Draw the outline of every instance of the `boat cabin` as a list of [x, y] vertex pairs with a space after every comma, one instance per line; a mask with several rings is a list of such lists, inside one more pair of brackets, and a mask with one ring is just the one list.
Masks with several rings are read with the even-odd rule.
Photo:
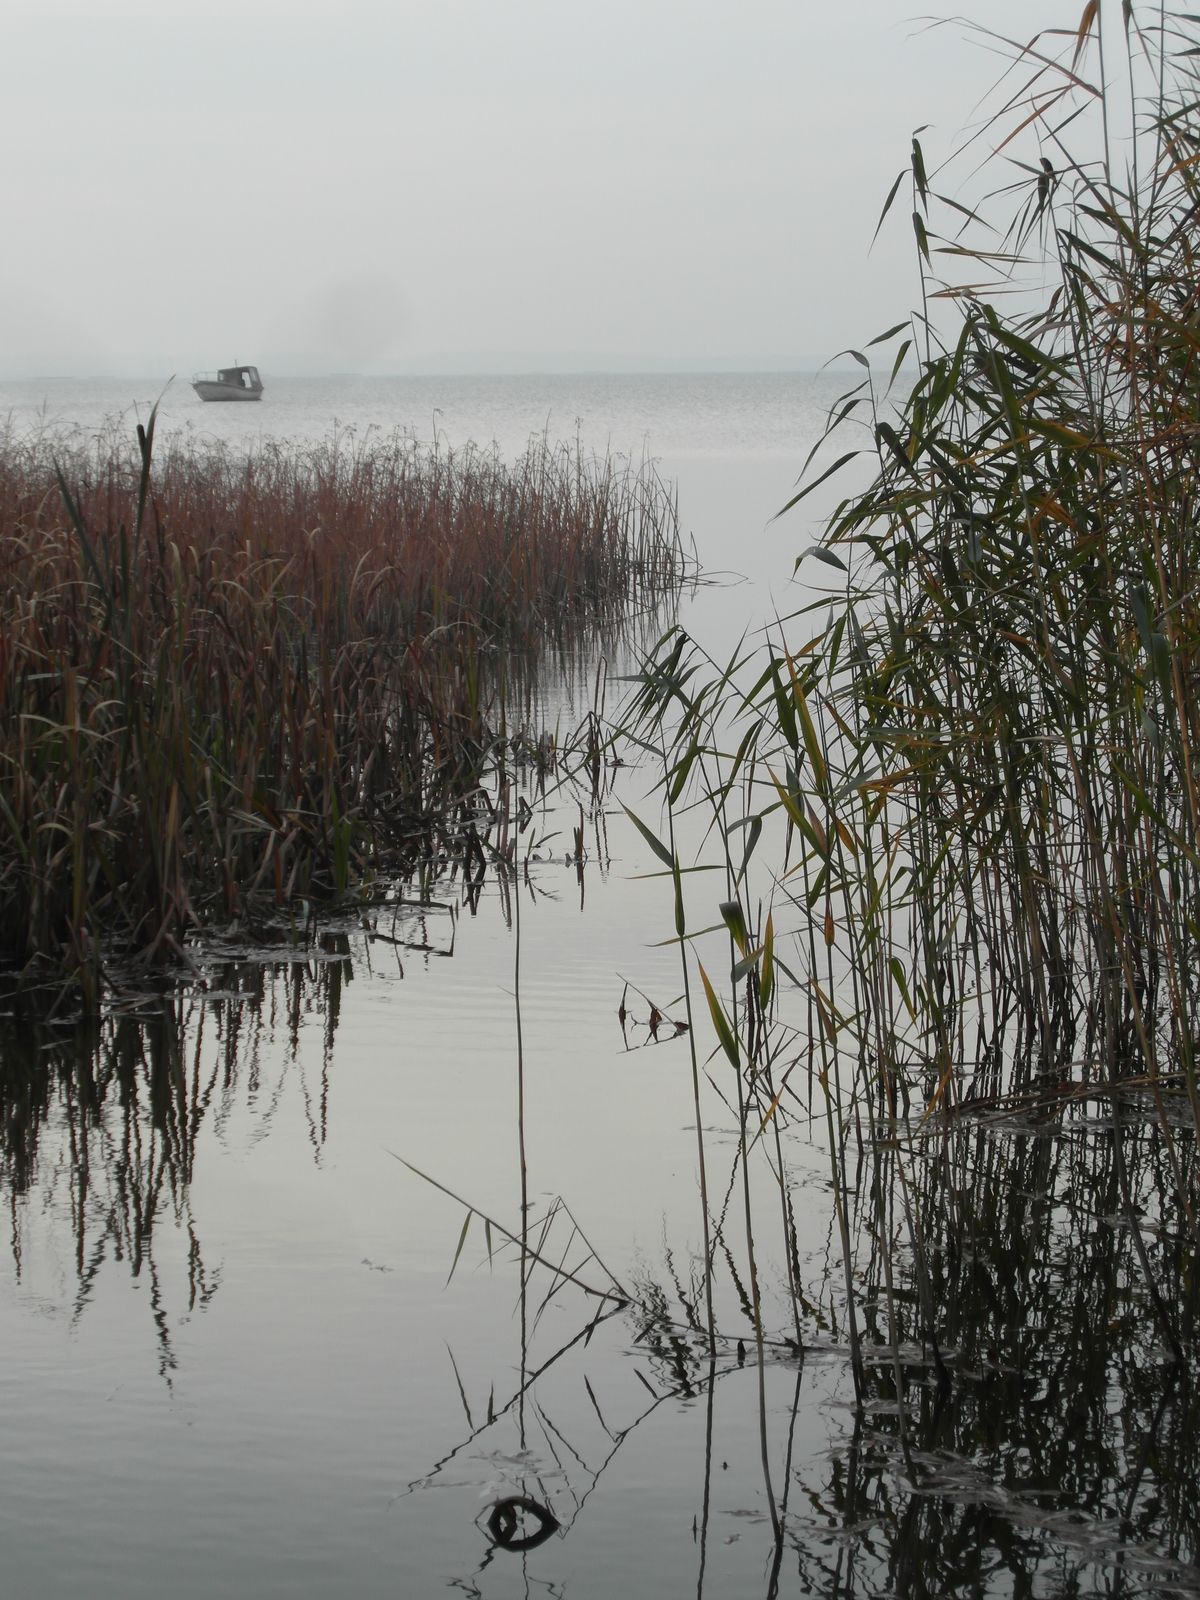
[[218, 381], [226, 385], [239, 387], [249, 390], [261, 390], [263, 386], [257, 368], [253, 366], [240, 366], [218, 370]]

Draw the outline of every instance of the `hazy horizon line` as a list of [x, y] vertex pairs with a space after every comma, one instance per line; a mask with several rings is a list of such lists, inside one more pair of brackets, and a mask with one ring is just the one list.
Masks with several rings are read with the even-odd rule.
[[[548, 368], [535, 366], [410, 368], [387, 372], [374, 372], [343, 368], [273, 371], [267, 363], [238, 363], [257, 366], [261, 374], [281, 381], [346, 379], [381, 381], [462, 378], [624, 378], [647, 377], [789, 377], [852, 376], [864, 368], [823, 364], [756, 366], [587, 366]], [[167, 377], [148, 371], [89, 372], [77, 371], [42, 372], [38, 371], [0, 372], [0, 383], [123, 382], [191, 383], [191, 373], [216, 368], [182, 367]]]

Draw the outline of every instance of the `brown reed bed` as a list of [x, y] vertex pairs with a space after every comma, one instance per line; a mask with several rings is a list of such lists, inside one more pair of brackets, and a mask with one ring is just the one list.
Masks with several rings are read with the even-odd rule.
[[243, 922], [265, 906], [304, 912], [440, 850], [481, 847], [476, 826], [482, 784], [534, 734], [506, 715], [512, 687], [526, 688], [540, 656], [659, 598], [681, 574], [674, 498], [653, 470], [538, 441], [512, 466], [495, 452], [421, 447], [408, 435], [265, 446], [247, 456], [177, 440], [154, 456], [154, 416], [133, 445], [112, 435], [84, 444], [51, 437], [0, 438], [0, 966], [25, 974], [75, 975], [90, 998], [99, 993], [103, 951], [176, 959], [190, 930], [211, 921]]

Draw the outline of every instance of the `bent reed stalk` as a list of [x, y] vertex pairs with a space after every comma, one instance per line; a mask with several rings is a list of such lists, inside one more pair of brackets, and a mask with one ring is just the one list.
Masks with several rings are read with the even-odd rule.
[[408, 435], [333, 438], [321, 445], [264, 444], [247, 456], [175, 439], [154, 458], [154, 413], [134, 449], [113, 433], [90, 445], [48, 436], [0, 436], [0, 965], [26, 973], [74, 974], [94, 999], [100, 951], [177, 958], [189, 930], [214, 919], [243, 920], [258, 908], [308, 909], [433, 852], [469, 849], [486, 776], [524, 751], [542, 760], [548, 743], [509, 723], [511, 695], [527, 687], [540, 655], [614, 627], [636, 607], [653, 605], [682, 575], [674, 497], [653, 469], [538, 440], [511, 466], [494, 451], [422, 447]]

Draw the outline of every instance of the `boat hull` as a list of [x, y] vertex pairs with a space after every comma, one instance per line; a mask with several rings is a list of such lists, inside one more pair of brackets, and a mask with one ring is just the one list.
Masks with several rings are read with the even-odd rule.
[[202, 401], [257, 401], [261, 399], [262, 391], [211, 381], [195, 381], [192, 386]]

